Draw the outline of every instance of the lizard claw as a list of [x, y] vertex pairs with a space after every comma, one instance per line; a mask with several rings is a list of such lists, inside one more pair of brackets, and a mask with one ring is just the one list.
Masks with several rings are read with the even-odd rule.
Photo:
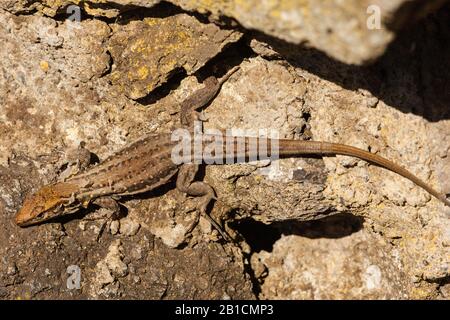
[[197, 118], [199, 121], [206, 122], [210, 119], [209, 118], [203, 110], [197, 114]]

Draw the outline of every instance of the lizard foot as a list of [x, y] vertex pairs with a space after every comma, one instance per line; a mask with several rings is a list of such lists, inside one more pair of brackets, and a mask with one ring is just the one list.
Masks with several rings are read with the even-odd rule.
[[228, 241], [232, 241], [231, 237], [208, 213], [207, 208], [209, 204], [210, 204], [212, 200], [216, 199], [213, 188], [204, 182], [193, 182], [189, 187], [188, 194], [194, 195], [201, 196], [200, 202], [197, 208], [198, 216], [196, 225], [198, 224], [199, 218], [201, 215], [207, 219], [211, 224], [220, 234], [224, 240]]
[[103, 220], [98, 233], [96, 240], [98, 242], [102, 235], [105, 229], [111, 221], [118, 220], [120, 217], [120, 207], [117, 201], [110, 197], [102, 197], [95, 199], [92, 203], [99, 206], [104, 210], [98, 210], [94, 212], [87, 215], [84, 220], [92, 221], [99, 220]]

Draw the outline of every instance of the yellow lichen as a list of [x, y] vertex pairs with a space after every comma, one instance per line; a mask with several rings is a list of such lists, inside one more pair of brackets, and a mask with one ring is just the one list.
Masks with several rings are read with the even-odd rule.
[[47, 61], [43, 60], [41, 61], [40, 61], [39, 65], [42, 71], [47, 72], [49, 69], [49, 63]]
[[147, 78], [149, 73], [149, 71], [147, 67], [145, 66], [141, 66], [138, 70], [137, 72], [140, 79], [143, 80]]

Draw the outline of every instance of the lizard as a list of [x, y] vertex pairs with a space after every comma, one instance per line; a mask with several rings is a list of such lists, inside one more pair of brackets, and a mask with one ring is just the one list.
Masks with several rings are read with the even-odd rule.
[[[118, 201], [123, 197], [147, 192], [167, 183], [176, 175], [176, 188], [187, 195], [200, 197], [198, 208], [198, 216], [205, 215], [217, 229], [218, 227], [207, 213], [207, 206], [216, 197], [213, 188], [205, 182], [194, 180], [200, 164], [196, 161], [187, 161], [180, 163], [175, 163], [172, 158], [172, 150], [178, 142], [174, 141], [170, 132], [160, 134], [150, 134], [127, 146], [102, 162], [63, 180], [43, 186], [34, 193], [27, 196], [15, 217], [16, 224], [23, 227], [33, 225], [54, 218], [70, 214], [94, 204], [114, 211], [119, 209]], [[304, 155], [320, 155], [324, 156], [343, 155], [355, 157], [379, 166], [403, 176], [422, 188], [449, 207], [450, 203], [445, 194], [438, 192], [428, 184], [403, 167], [377, 154], [344, 144], [306, 140], [284, 139], [267, 139], [267, 149], [276, 144], [280, 158], [291, 157], [300, 157]], [[235, 66], [220, 81], [213, 75], [204, 80], [204, 86], [190, 95], [180, 106], [180, 117], [181, 127], [188, 128], [192, 132], [192, 122], [200, 118], [198, 111], [209, 104], [219, 92], [222, 85], [240, 66]], [[237, 137], [223, 136], [224, 145], [233, 145], [231, 158], [244, 162], [262, 150], [251, 148], [251, 137], [243, 137], [245, 149], [241, 150], [237, 147]], [[202, 139], [213, 142], [217, 136], [205, 134]], [[271, 152], [265, 152], [270, 159]]]

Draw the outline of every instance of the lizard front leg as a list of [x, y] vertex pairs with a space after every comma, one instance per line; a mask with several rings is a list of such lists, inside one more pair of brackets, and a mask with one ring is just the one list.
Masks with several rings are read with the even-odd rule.
[[96, 241], [99, 240], [104, 230], [108, 223], [114, 220], [118, 220], [120, 216], [120, 206], [117, 200], [112, 197], [105, 196], [103, 197], [99, 197], [92, 201], [92, 204], [96, 205], [106, 210], [106, 212], [98, 211], [88, 214], [89, 215], [83, 219], [88, 220], [104, 220], [101, 226], [97, 236]]
[[176, 183], [176, 186], [178, 190], [191, 196], [201, 197], [199, 203], [197, 207], [198, 215], [191, 228], [192, 229], [196, 226], [199, 220], [200, 214], [207, 218], [209, 222], [213, 225], [222, 236], [226, 240], [231, 240], [230, 236], [222, 229], [216, 221], [214, 221], [207, 212], [207, 207], [210, 202], [215, 198], [215, 194], [214, 190], [211, 186], [204, 182], [200, 181], [194, 181], [199, 165], [197, 164], [190, 163], [188, 164], [184, 164], [180, 167]]
[[180, 121], [183, 126], [188, 127], [192, 126], [195, 121], [203, 120], [201, 114], [197, 111], [210, 102], [217, 93], [219, 89], [219, 82], [216, 77], [210, 75], [204, 82], [204, 87], [196, 91], [190, 96], [182, 102], [180, 110]]
[[189, 127], [193, 125], [195, 121], [206, 121], [205, 116], [196, 111], [204, 107], [212, 101], [217, 94], [224, 82], [225, 82], [241, 67], [235, 66], [224, 76], [219, 81], [215, 76], [211, 76], [204, 80], [204, 87], [196, 91], [185, 100], [182, 102], [180, 110], [180, 121], [182, 126]]
[[120, 207], [118, 201], [112, 197], [104, 196], [105, 197], [100, 197], [96, 199], [92, 202], [93, 204], [98, 206], [107, 210], [108, 213], [107, 213], [106, 217], [110, 219], [115, 219], [119, 218], [120, 214]]

